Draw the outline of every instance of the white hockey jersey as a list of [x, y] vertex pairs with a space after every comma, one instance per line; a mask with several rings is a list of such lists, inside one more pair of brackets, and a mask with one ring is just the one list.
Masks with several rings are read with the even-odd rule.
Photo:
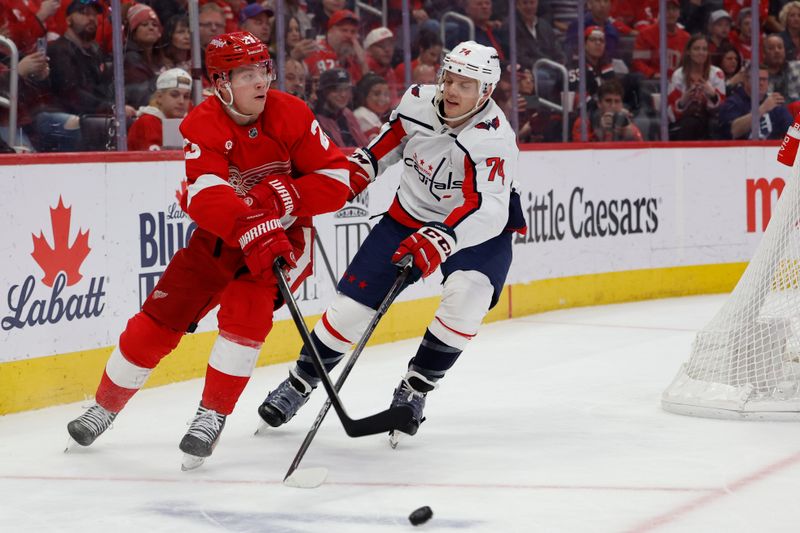
[[516, 175], [519, 151], [514, 133], [502, 111], [493, 100], [461, 126], [453, 130], [438, 118], [433, 103], [436, 89], [434, 85], [412, 85], [378, 135], [368, 146], [377, 163], [377, 176], [389, 166], [402, 160], [403, 169], [399, 189], [387, 214], [404, 225], [417, 228], [428, 222], [442, 222], [453, 229], [457, 237], [456, 250], [480, 244], [500, 234], [508, 222], [509, 202], [513, 179]]

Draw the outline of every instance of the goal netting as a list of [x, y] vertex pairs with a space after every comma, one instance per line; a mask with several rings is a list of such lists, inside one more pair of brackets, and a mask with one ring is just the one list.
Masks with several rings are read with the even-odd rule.
[[753, 258], [724, 306], [695, 338], [689, 358], [662, 396], [662, 408], [675, 413], [718, 418], [800, 419], [800, 201], [798, 185], [799, 166], [795, 164], [772, 218]]

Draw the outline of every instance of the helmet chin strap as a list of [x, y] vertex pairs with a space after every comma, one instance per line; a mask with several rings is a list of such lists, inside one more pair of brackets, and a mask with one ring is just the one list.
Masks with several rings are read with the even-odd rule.
[[214, 89], [215, 95], [234, 117], [247, 122], [257, 117], [257, 114], [243, 114], [237, 110], [234, 104], [234, 95], [230, 81], [225, 81], [224, 86], [228, 91], [230, 95], [230, 101], [226, 102], [219, 90], [215, 85]]

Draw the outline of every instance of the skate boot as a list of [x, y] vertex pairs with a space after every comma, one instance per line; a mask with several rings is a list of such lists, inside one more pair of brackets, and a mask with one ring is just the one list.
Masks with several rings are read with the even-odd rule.
[[390, 407], [407, 406], [412, 410], [413, 416], [406, 426], [390, 432], [390, 444], [394, 449], [399, 442], [402, 434], [415, 435], [421, 423], [425, 421], [423, 414], [427, 393], [435, 389], [437, 384], [416, 371], [409, 371], [394, 391], [393, 398]]
[[308, 400], [314, 387], [297, 375], [296, 371], [292, 369], [288, 378], [281, 383], [278, 387], [269, 393], [267, 397], [258, 409], [259, 416], [270, 426], [278, 427], [289, 421]]
[[98, 404], [94, 404], [82, 415], [68, 423], [67, 427], [70, 437], [78, 444], [82, 446], [89, 446], [104, 432], [108, 429], [115, 418], [118, 414], [107, 410]]
[[218, 441], [225, 424], [226, 416], [210, 409], [205, 408], [201, 404], [186, 434], [180, 442], [179, 447], [185, 454], [181, 470], [189, 470], [199, 467], [203, 462], [205, 458], [211, 455]]

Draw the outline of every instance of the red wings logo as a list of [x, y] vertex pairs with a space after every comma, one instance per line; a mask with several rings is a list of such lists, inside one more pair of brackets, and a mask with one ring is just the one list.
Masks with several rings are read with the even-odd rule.
[[499, 117], [495, 116], [494, 118], [488, 121], [480, 122], [474, 126], [478, 129], [483, 129], [487, 130], [495, 129], [499, 129], [500, 124]]
[[82, 279], [79, 269], [91, 250], [88, 245], [89, 230], [79, 233], [70, 247], [68, 240], [70, 227], [71, 209], [64, 206], [62, 198], [60, 197], [56, 209], [50, 208], [50, 215], [53, 234], [53, 247], [49, 244], [41, 231], [38, 237], [32, 233], [34, 248], [31, 255], [44, 272], [43, 283], [52, 288], [59, 272], [65, 272], [68, 287], [74, 285]]

